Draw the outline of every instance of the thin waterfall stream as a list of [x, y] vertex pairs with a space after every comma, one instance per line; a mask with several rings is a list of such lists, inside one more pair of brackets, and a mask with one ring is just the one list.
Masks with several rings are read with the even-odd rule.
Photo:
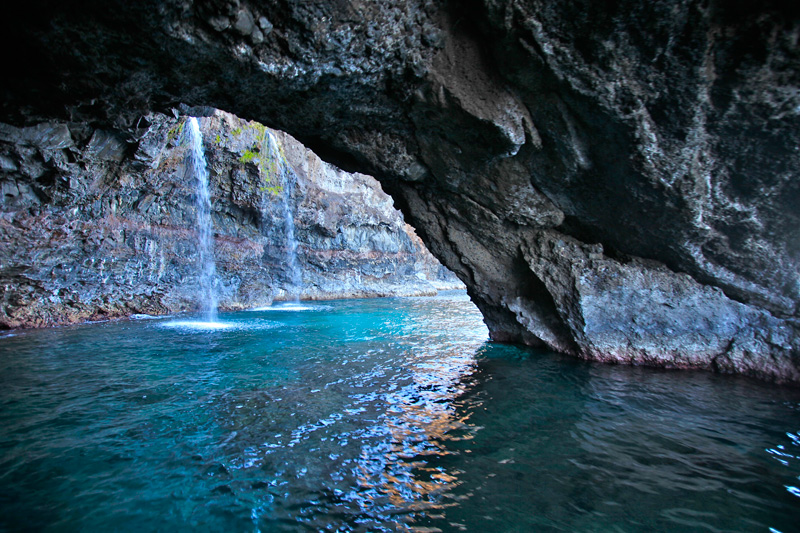
[[[295, 234], [294, 208], [292, 202], [292, 198], [296, 181], [296, 177], [293, 170], [286, 160], [278, 140], [268, 130], [264, 138], [268, 160], [272, 162], [270, 166], [279, 180], [280, 187], [269, 189], [272, 193], [278, 192], [286, 240], [285, 248], [287, 275], [286, 297], [287, 301], [298, 303], [302, 289], [302, 275], [297, 256], [298, 243]], [[265, 192], [265, 200], [271, 192]]]
[[185, 134], [185, 140], [189, 144], [188, 169], [195, 181], [195, 195], [197, 218], [199, 278], [199, 290], [200, 306], [204, 319], [210, 323], [217, 322], [218, 298], [215, 283], [216, 279], [216, 269], [213, 250], [213, 227], [211, 217], [211, 205], [207, 165], [203, 145], [203, 140], [198, 121], [195, 117], [189, 117], [186, 123]]

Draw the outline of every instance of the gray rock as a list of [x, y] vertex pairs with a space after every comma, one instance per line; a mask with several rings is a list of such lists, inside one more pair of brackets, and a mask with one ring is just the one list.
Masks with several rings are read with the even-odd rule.
[[66, 124], [50, 123], [37, 124], [35, 126], [23, 128], [17, 128], [7, 124], [0, 123], [0, 141], [4, 141], [9, 142], [33, 146], [43, 149], [55, 150], [68, 148], [74, 146], [70, 131]]
[[18, 170], [18, 167], [14, 161], [10, 158], [6, 156], [0, 156], [0, 170], [7, 171], [14, 171]]
[[273, 30], [273, 26], [266, 17], [262, 16], [258, 20], [258, 25], [261, 30], [263, 30], [264, 34], [267, 35]]
[[116, 133], [100, 130], [96, 130], [92, 136], [84, 152], [91, 158], [100, 160], [121, 162], [125, 157], [128, 146], [123, 137]]
[[251, 38], [251, 42], [253, 42], [253, 44], [259, 44], [263, 42], [264, 40], [264, 35], [261, 30], [257, 29], [255, 29], [250, 36]]
[[[678, 368], [707, 368], [745, 373], [762, 377], [782, 376], [786, 381], [800, 381], [795, 361], [780, 354], [797, 350], [796, 323], [778, 318], [730, 299], [719, 289], [701, 285], [686, 274], [678, 274], [655, 262], [632, 261], [622, 264], [606, 257], [600, 248], [583, 245], [573, 239], [551, 231], [543, 231], [525, 246], [523, 255], [532, 273], [554, 298], [553, 303], [575, 342], [576, 355], [593, 360], [624, 362]], [[525, 322], [528, 302], [521, 296], [509, 306]]]
[[215, 16], [209, 18], [208, 21], [209, 25], [217, 31], [220, 32], [227, 30], [231, 27], [231, 20], [224, 16]]
[[244, 36], [251, 35], [256, 28], [255, 23], [252, 15], [248, 9], [239, 9], [233, 22], [233, 28], [240, 34]]

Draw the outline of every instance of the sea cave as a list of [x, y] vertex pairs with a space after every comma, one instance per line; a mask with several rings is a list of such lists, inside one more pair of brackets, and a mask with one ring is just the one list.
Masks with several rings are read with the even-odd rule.
[[794, 531], [800, 511], [800, 47], [800, 9], [777, 1], [688, 0], [548, 3], [535, 0], [165, 0], [88, 2], [33, 0], [3, 9], [6, 58], [0, 103], [0, 358], [2, 389], [0, 529], [12, 531], [196, 530], [207, 531]]

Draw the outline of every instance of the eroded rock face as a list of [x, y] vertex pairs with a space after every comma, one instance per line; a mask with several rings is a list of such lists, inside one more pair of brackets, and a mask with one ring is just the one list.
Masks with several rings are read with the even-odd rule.
[[[141, 313], [155, 314], [196, 309], [199, 305], [201, 272], [195, 196], [196, 179], [187, 160], [189, 147], [183, 134], [185, 120], [150, 113], [148, 130], [135, 146], [114, 131], [90, 130], [56, 122], [20, 129], [0, 124], [0, 152], [4, 165], [0, 179], [4, 197], [0, 214], [0, 327], [38, 327]], [[344, 172], [324, 162], [291, 137], [225, 113], [215, 112], [199, 119], [208, 166], [219, 302], [223, 309], [238, 309], [266, 305], [290, 295], [313, 299], [366, 296], [434, 294], [438, 288], [454, 288], [459, 284], [427, 251], [373, 178]], [[289, 223], [297, 241], [297, 284], [287, 266]]]
[[800, 13], [783, 2], [626, 1], [614, 3], [473, 0], [469, 2], [328, 0], [319, 2], [206, 0], [195, 2], [33, 4], [37, 15], [10, 21], [20, 64], [9, 66], [12, 82], [4, 87], [3, 117], [16, 124], [57, 118], [119, 126], [135, 141], [142, 113], [183, 103], [217, 106], [286, 130], [345, 168], [375, 174], [434, 253], [466, 283], [496, 339], [542, 345], [587, 358], [665, 366], [717, 368], [788, 381], [800, 381], [798, 319], [800, 247]]

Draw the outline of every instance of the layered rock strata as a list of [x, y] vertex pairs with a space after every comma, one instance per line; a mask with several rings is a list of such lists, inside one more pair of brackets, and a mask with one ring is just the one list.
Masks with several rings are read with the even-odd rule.
[[[191, 175], [182, 119], [152, 114], [147, 117], [148, 129], [134, 148], [113, 130], [90, 130], [74, 124], [48, 123], [22, 129], [0, 124], [2, 207], [0, 211], [0, 327], [36, 327], [141, 313], [154, 314], [197, 309], [201, 274], [195, 196], [195, 177]], [[224, 113], [205, 110], [210, 116], [200, 118], [209, 173], [218, 297], [223, 310], [267, 305], [288, 295], [317, 299], [342, 297], [435, 294], [438, 288], [452, 288], [460, 283], [428, 253], [372, 177], [349, 174], [323, 162], [290, 136]], [[287, 271], [287, 223], [294, 224], [299, 285], [291, 287], [293, 273]], [[272, 141], [273, 154], [265, 147]]]
[[37, 13], [8, 19], [16, 62], [8, 66], [2, 109], [4, 120], [19, 125], [56, 117], [77, 122], [118, 126], [135, 146], [141, 114], [183, 103], [216, 106], [288, 131], [341, 167], [376, 174], [433, 252], [467, 284], [495, 339], [546, 346], [584, 358], [662, 366], [714, 368], [785, 381], [800, 381], [800, 219], [800, 14], [795, 6], [775, 1], [625, 0], [617, 3], [472, 0], [467, 2], [328, 0], [313, 2], [200, 0], [193, 2], [28, 3]]

